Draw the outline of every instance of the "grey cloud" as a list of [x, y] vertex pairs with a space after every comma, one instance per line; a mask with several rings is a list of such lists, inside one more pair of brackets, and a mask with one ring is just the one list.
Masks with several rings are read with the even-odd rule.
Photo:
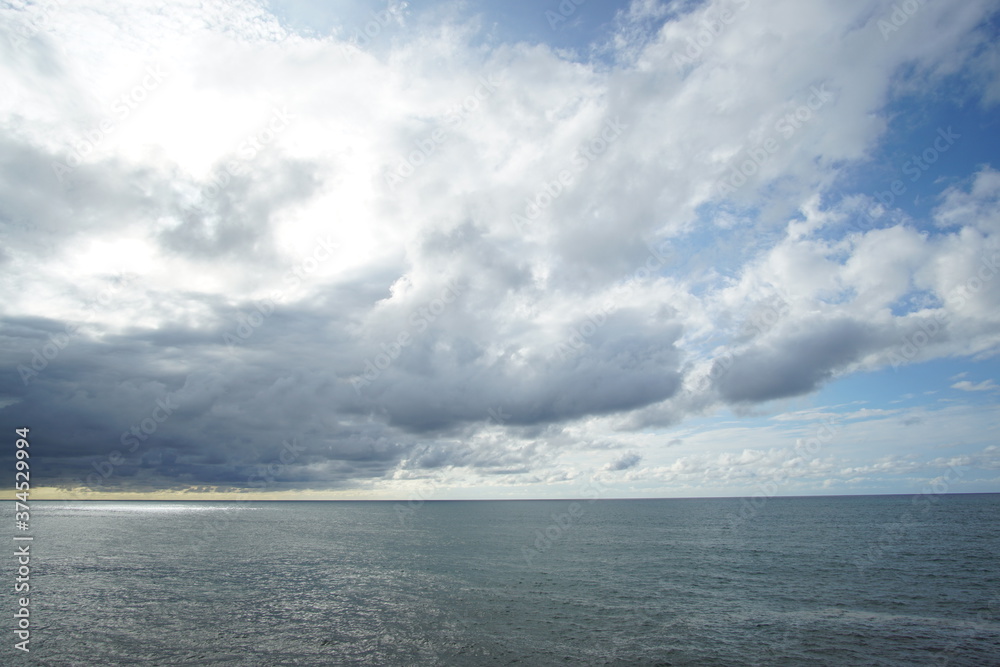
[[642, 459], [642, 456], [634, 452], [628, 452], [617, 458], [605, 466], [605, 469], [611, 471], [621, 471], [633, 468], [639, 464]]
[[[178, 323], [154, 329], [134, 327], [96, 339], [82, 331], [25, 387], [16, 373], [5, 374], [0, 394], [23, 397], [23, 402], [0, 410], [1, 421], [13, 428], [15, 418], [39, 425], [37, 436], [48, 443], [45, 478], [71, 486], [85, 479], [115, 451], [127, 458], [101, 486], [129, 489], [140, 483], [240, 485], [248, 468], [275, 460], [275, 448], [294, 431], [306, 448], [276, 483], [291, 483], [304, 473], [310, 483], [339, 483], [351, 477], [341, 468], [317, 468], [305, 474], [307, 464], [349, 463], [354, 477], [381, 477], [394, 468], [424, 433], [456, 431], [487, 422], [490, 409], [501, 407], [506, 429], [541, 427], [587, 415], [608, 414], [663, 400], [677, 390], [680, 327], [669, 321], [645, 326], [629, 313], [610, 319], [605, 329], [588, 341], [587, 353], [572, 357], [536, 356], [527, 370], [508, 357], [483, 367], [483, 334], [464, 336], [462, 327], [475, 319], [475, 314], [456, 311], [456, 319], [430, 328], [368, 391], [359, 396], [347, 382], [372, 348], [351, 329], [383, 294], [384, 279], [357, 283], [362, 289], [335, 288], [326, 294], [331, 308], [319, 310], [298, 303], [280, 304], [251, 336], [230, 348], [222, 339], [251, 304], [231, 305], [217, 298], [200, 298], [213, 316], [199, 319], [199, 327]], [[41, 317], [4, 320], [2, 355], [11, 368], [31, 362], [31, 353], [67, 324]], [[438, 462], [424, 453], [427, 466], [459, 465], [511, 471], [531, 468], [531, 451], [513, 454], [505, 444], [494, 450], [457, 450]], [[129, 436], [166, 396], [177, 406], [151, 435]], [[198, 301], [198, 294], [174, 294], [179, 303]], [[369, 420], [366, 433], [356, 431], [362, 420]]]
[[761, 344], [753, 346], [735, 354], [728, 370], [725, 361], [717, 360], [713, 366], [714, 385], [725, 400], [731, 402], [758, 402], [803, 394], [814, 390], [837, 371], [867, 354], [890, 344], [893, 340], [888, 334], [871, 325], [845, 318], [830, 320], [818, 320], [804, 321]]
[[249, 259], [259, 255], [272, 260], [271, 222], [274, 213], [316, 195], [326, 170], [311, 162], [279, 158], [272, 150], [259, 154], [250, 166], [240, 165], [244, 173], [230, 175], [219, 165], [212, 173], [225, 175], [225, 181], [194, 184], [202, 189], [198, 205], [187, 207], [177, 204], [174, 213], [178, 225], [161, 233], [161, 240], [167, 249], [187, 255], [209, 259], [229, 255]]
[[545, 456], [536, 443], [517, 448], [510, 448], [495, 442], [478, 442], [475, 447], [462, 443], [447, 444], [439, 443], [418, 446], [410, 453], [402, 468], [409, 470], [430, 470], [455, 466], [466, 467], [489, 474], [517, 474], [513, 471], [528, 472], [537, 462], [539, 457]]
[[[669, 328], [637, 329], [620, 338], [605, 334], [603, 341], [594, 336], [594, 343], [585, 354], [561, 360], [558, 356], [529, 358], [527, 365], [512, 358], [503, 358], [490, 365], [478, 364], [476, 354], [463, 361], [450, 352], [427, 346], [406, 353], [426, 355], [426, 363], [392, 366], [372, 387], [372, 399], [384, 410], [390, 424], [419, 432], [442, 429], [464, 422], [485, 420], [491, 407], [502, 406], [512, 425], [541, 424], [632, 409], [663, 400], [673, 394], [679, 386], [678, 362], [679, 354], [674, 345], [681, 328], [674, 326]], [[452, 331], [446, 336], [439, 332], [439, 340], [456, 340]], [[433, 368], [433, 375], [419, 372]], [[367, 404], [363, 401], [358, 404], [364, 410]]]

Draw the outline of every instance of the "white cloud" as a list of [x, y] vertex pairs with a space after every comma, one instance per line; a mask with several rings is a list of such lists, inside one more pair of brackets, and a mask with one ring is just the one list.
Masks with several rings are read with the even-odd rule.
[[969, 381], [965, 380], [951, 385], [952, 388], [970, 392], [989, 391], [996, 389], [1000, 389], [1000, 386], [996, 385], [992, 380], [985, 380], [975, 384]]

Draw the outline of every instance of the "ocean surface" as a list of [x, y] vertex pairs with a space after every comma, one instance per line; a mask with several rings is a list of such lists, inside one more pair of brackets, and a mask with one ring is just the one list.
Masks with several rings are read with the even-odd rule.
[[[187, 503], [130, 502], [31, 502], [31, 654], [13, 650], [14, 593], [8, 588], [2, 665], [1000, 665], [1000, 494], [973, 495], [774, 498], [752, 505], [738, 499], [527, 501]], [[16, 565], [9, 555], [2, 571], [12, 587]], [[5, 520], [13, 526], [13, 502], [4, 503]]]

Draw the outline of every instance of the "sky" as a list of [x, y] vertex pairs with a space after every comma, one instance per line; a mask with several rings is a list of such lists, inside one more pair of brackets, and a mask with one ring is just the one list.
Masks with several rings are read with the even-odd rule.
[[1000, 2], [726, 0], [714, 1], [309, 2], [304, 0], [136, 2], [58, 1], [0, 3], [0, 425], [11, 442], [28, 427], [35, 498], [266, 499], [418, 499], [759, 496], [831, 494], [1000, 492]]

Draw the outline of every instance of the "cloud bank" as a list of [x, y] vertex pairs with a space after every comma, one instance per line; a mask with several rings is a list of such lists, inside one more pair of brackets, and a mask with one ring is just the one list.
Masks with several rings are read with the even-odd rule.
[[[584, 54], [526, 42], [489, 42], [476, 18], [444, 4], [420, 13], [396, 6], [392, 21], [364, 41], [364, 23], [338, 24], [320, 34], [297, 30], [255, 2], [145, 4], [87, 2], [1, 9], [0, 189], [2, 241], [0, 420], [7, 429], [29, 423], [46, 446], [34, 469], [51, 486], [110, 490], [253, 489], [369, 489], [441, 473], [457, 484], [558, 482], [596, 471], [637, 474], [648, 458], [634, 448], [646, 436], [728, 408], [736, 412], [810, 393], [851, 374], [945, 358], [993, 356], [1000, 346], [1000, 172], [991, 164], [968, 165], [919, 218], [900, 205], [936, 178], [930, 168], [978, 139], [944, 123], [916, 136], [921, 145], [886, 179], [845, 186], [893, 131], [893, 103], [959, 83], [967, 103], [996, 111], [995, 2], [975, 0], [960, 4], [922, 3], [902, 20], [891, 2], [634, 4], [623, 7], [606, 39]], [[708, 452], [678, 456], [674, 474], [696, 464], [713, 475], [728, 458]], [[618, 439], [626, 449], [591, 465], [584, 456]], [[962, 381], [957, 389], [985, 393], [993, 383]], [[667, 434], [653, 448], [676, 444]]]

